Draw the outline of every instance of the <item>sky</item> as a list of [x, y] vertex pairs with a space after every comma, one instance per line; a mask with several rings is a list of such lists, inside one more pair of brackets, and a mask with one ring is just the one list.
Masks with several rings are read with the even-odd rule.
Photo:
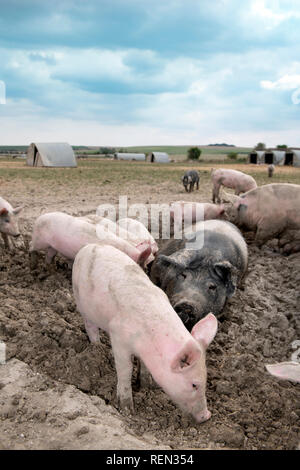
[[120, 146], [147, 145], [204, 145], [223, 142], [240, 146], [252, 146], [263, 141], [268, 147], [283, 144], [300, 147], [300, 0], [294, 0], [95, 0], [0, 0], [0, 145], [26, 145], [32, 142], [68, 142], [73, 145]]

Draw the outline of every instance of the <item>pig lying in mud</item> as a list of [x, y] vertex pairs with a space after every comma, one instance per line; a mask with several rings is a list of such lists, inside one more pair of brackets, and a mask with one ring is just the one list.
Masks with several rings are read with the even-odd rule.
[[288, 362], [284, 362], [265, 366], [269, 373], [274, 376], [280, 379], [285, 380], [289, 380], [295, 382], [300, 383], [300, 363], [292, 361]]
[[203, 203], [183, 201], [174, 201], [170, 206], [170, 218], [173, 222], [176, 216], [177, 221], [182, 221], [183, 217], [186, 222], [190, 223], [195, 223], [202, 220], [221, 219], [225, 217], [225, 208], [223, 204], [218, 205], [210, 203]]
[[257, 184], [253, 177], [242, 172], [236, 170], [230, 169], [216, 169], [212, 168], [211, 173], [211, 179], [213, 186], [212, 200], [214, 204], [215, 201], [220, 202], [219, 192], [222, 185], [225, 187], [230, 188], [235, 190], [235, 194], [238, 195], [241, 193], [244, 193], [252, 189], [257, 188]]
[[20, 236], [20, 233], [18, 225], [17, 216], [23, 208], [21, 207], [13, 208], [9, 202], [4, 199], [0, 197], [0, 232], [2, 237], [4, 241], [5, 247], [6, 249], [10, 249], [9, 236], [15, 238]]
[[279, 238], [279, 246], [284, 254], [289, 254], [300, 250], [300, 185], [284, 183], [275, 183], [262, 186], [239, 197], [232, 197], [233, 202], [226, 209], [228, 219], [242, 229], [256, 232], [255, 241], [258, 246], [262, 246], [266, 242], [274, 238]]
[[121, 407], [129, 407], [133, 412], [133, 403], [131, 381], [133, 367], [132, 355], [139, 357], [154, 379], [180, 408], [191, 414], [198, 423], [210, 419], [210, 413], [207, 408], [205, 389], [206, 389], [206, 374], [205, 351], [217, 332], [217, 321], [213, 314], [209, 314], [195, 325], [191, 333], [189, 333], [171, 306], [165, 293], [151, 282], [142, 269], [123, 253], [111, 246], [102, 246], [91, 244], [80, 250], [75, 259], [72, 278], [74, 294], [78, 310], [82, 314], [89, 339], [93, 343], [99, 343], [99, 327], [109, 334], [113, 352], [117, 374], [117, 396]]
[[[183, 239], [174, 239], [169, 241], [159, 250], [151, 268], [150, 276], [153, 282], [164, 290], [168, 296], [172, 305], [186, 326], [190, 330], [195, 323], [209, 312], [219, 315], [222, 311], [228, 298], [233, 295], [238, 284], [246, 272], [248, 261], [248, 253], [247, 246], [239, 230], [229, 222], [217, 220], [208, 220], [196, 224], [190, 232], [186, 231]], [[188, 249], [186, 243], [203, 236], [203, 246]]]
[[35, 268], [37, 262], [36, 251], [46, 251], [46, 262], [50, 263], [56, 254], [59, 253], [70, 260], [74, 260], [75, 256], [82, 247], [90, 243], [106, 244], [114, 246], [128, 255], [136, 262], [143, 265], [151, 253], [151, 248], [149, 243], [141, 243], [137, 249], [131, 244], [102, 227], [89, 222], [80, 218], [74, 217], [64, 213], [58, 212], [53, 212], [42, 215], [38, 217], [34, 225], [30, 249], [31, 269]]

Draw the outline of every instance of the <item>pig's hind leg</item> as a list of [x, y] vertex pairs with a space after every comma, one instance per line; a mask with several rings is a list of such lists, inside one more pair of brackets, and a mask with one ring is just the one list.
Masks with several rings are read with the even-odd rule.
[[117, 397], [119, 404], [122, 409], [129, 408], [131, 412], [134, 412], [134, 407], [133, 402], [131, 380], [132, 376], [133, 366], [131, 354], [128, 350], [128, 347], [122, 344], [119, 337], [111, 334], [110, 337], [113, 352], [114, 356], [115, 365], [117, 373]]
[[99, 332], [99, 328], [91, 322], [87, 320], [84, 320], [85, 326], [86, 331], [88, 336], [91, 343], [96, 344], [100, 344]]

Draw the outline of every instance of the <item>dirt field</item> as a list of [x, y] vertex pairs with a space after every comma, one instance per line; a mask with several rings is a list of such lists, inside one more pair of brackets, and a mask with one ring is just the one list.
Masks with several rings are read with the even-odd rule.
[[[7, 253], [0, 243], [0, 338], [7, 344], [7, 365], [0, 365], [0, 449], [224, 449], [296, 449], [299, 445], [300, 385], [278, 380], [267, 374], [264, 364], [290, 360], [293, 352], [293, 342], [300, 339], [300, 253], [285, 257], [276, 252], [275, 240], [260, 249], [249, 243], [249, 268], [244, 290], [239, 290], [227, 305], [219, 323], [219, 330], [207, 353], [208, 380], [207, 385], [208, 406], [212, 414], [210, 421], [197, 425], [180, 411], [159, 388], [138, 389], [133, 376], [135, 415], [123, 414], [117, 409], [115, 399], [116, 377], [109, 341], [105, 333], [101, 332], [101, 346], [90, 346], [80, 315], [76, 310], [71, 287], [71, 271], [63, 258], [56, 258], [54, 273], [48, 271], [41, 255], [37, 270], [30, 272], [26, 249], [35, 217], [43, 213], [59, 209], [75, 216], [92, 213], [101, 202], [117, 204], [119, 195], [128, 195], [128, 203], [167, 203], [177, 200], [211, 201], [210, 165], [196, 165], [200, 172], [200, 190], [190, 194], [185, 193], [179, 178], [189, 164], [157, 165], [104, 161], [84, 161], [75, 169], [29, 169], [21, 162], [0, 162], [0, 195], [15, 205], [25, 204], [19, 222], [24, 236], [13, 254]], [[277, 168], [272, 182], [300, 183], [300, 168]], [[269, 183], [265, 165], [231, 165], [256, 177], [259, 184]]]

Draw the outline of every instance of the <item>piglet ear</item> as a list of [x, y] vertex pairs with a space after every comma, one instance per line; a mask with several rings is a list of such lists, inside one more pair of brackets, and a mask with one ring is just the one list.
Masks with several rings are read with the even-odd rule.
[[218, 326], [218, 322], [215, 316], [211, 313], [205, 316], [205, 317], [195, 324], [191, 332], [191, 334], [199, 344], [200, 343], [206, 349], [215, 337], [217, 330]]
[[171, 370], [174, 372], [182, 372], [186, 370], [196, 362], [200, 357], [202, 353], [200, 349], [195, 344], [193, 340], [189, 340], [179, 352], [175, 356], [171, 363]]
[[136, 248], [140, 253], [137, 262], [139, 265], [143, 266], [151, 254], [151, 246], [149, 242], [147, 241], [145, 242], [143, 242], [136, 247]]
[[23, 206], [20, 206], [16, 207], [13, 211], [14, 214], [16, 215], [20, 213], [23, 208]]
[[300, 383], [300, 363], [291, 361], [292, 362], [285, 362], [269, 365], [265, 365], [266, 368], [270, 374], [280, 379], [290, 380], [296, 382]]
[[0, 216], [6, 216], [8, 214], [8, 210], [5, 208], [4, 208], [0, 210]]
[[20, 213], [23, 208], [23, 206], [18, 206], [18, 207], [13, 209], [14, 216], [15, 215], [16, 215]]

